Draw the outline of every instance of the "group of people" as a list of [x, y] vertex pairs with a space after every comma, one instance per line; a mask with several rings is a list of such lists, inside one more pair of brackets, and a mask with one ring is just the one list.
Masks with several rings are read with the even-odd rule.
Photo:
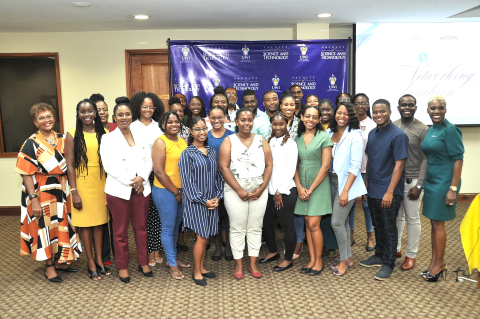
[[[70, 265], [84, 249], [87, 253], [89, 278], [95, 281], [113, 274], [108, 267], [111, 247], [121, 282], [130, 283], [128, 230], [131, 222], [134, 233], [139, 271], [146, 277], [154, 277], [151, 267], [163, 262], [159, 252], [163, 249], [172, 279], [184, 279], [183, 268], [192, 267], [177, 258], [178, 239], [185, 230], [197, 234], [194, 246], [192, 281], [202, 286], [217, 275], [205, 268], [205, 254], [212, 236], [216, 247], [211, 260], [235, 261], [234, 277], [240, 280], [244, 275], [242, 260], [247, 244], [249, 260], [248, 270], [255, 279], [263, 276], [258, 265], [278, 261], [273, 271], [280, 272], [291, 268], [302, 252], [305, 233], [310, 259], [300, 269], [301, 273], [317, 277], [324, 269], [323, 255], [340, 258], [330, 266], [334, 275], [343, 276], [354, 264], [351, 248], [355, 243], [354, 226], [356, 200], [361, 197], [367, 232], [366, 250], [376, 252], [359, 264], [366, 267], [381, 267], [373, 278], [384, 281], [393, 273], [396, 258], [402, 257], [401, 240], [406, 220], [408, 243], [401, 269], [408, 270], [414, 267], [420, 239], [420, 210], [423, 197], [423, 214], [431, 220], [432, 256], [430, 264], [421, 274], [425, 280], [433, 282], [446, 275], [447, 267], [444, 261], [446, 238], [444, 222], [454, 218], [460, 185], [464, 149], [460, 130], [446, 119], [446, 100], [440, 96], [431, 96], [426, 109], [432, 121], [430, 128], [414, 117], [417, 109], [415, 96], [407, 94], [400, 97], [397, 108], [401, 118], [393, 123], [390, 119], [392, 111], [389, 101], [380, 98], [371, 105], [367, 94], [339, 94], [335, 102], [310, 95], [303, 99], [302, 87], [294, 85], [279, 97], [275, 91], [266, 91], [263, 96], [265, 112], [259, 111], [256, 91], [244, 90], [239, 107], [236, 88], [216, 88], [207, 111], [204, 100], [197, 95], [188, 101], [182, 93], [170, 98], [167, 109], [155, 93], [138, 92], [130, 98], [119, 96], [113, 109], [113, 121], [109, 122], [108, 108], [102, 95], [96, 93], [76, 105], [76, 126], [65, 134], [53, 131], [56, 113], [53, 107], [44, 103], [35, 104], [29, 111], [38, 130], [25, 141], [18, 155], [16, 171], [22, 175], [21, 253], [46, 262], [45, 277], [52, 282], [62, 282], [57, 271], [76, 272]], [[284, 233], [284, 251], [282, 260], [275, 237], [274, 218]], [[268, 254], [258, 260], [262, 241], [266, 242]], [[225, 242], [220, 235], [222, 228], [226, 233]]]

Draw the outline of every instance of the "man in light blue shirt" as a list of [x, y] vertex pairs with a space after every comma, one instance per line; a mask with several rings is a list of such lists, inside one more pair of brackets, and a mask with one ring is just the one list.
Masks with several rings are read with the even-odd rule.
[[258, 102], [255, 91], [248, 89], [244, 91], [242, 98], [244, 107], [251, 109], [254, 115], [254, 125], [251, 133], [262, 135], [267, 140], [269, 136], [268, 134], [270, 126], [270, 119], [268, 115], [258, 109]]

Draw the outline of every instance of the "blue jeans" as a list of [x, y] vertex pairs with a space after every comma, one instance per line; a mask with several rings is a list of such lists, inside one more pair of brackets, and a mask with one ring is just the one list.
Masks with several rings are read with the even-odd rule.
[[165, 253], [167, 261], [170, 267], [177, 266], [176, 258], [177, 252], [176, 245], [177, 247], [178, 230], [183, 218], [183, 211], [182, 204], [177, 202], [177, 200], [173, 194], [167, 189], [154, 186], [152, 188], [152, 195], [154, 203], [158, 211], [162, 226], [161, 236], [161, 240]]
[[304, 228], [305, 225], [304, 218], [302, 215], [298, 215], [294, 214], [294, 223], [296, 234], [296, 242], [298, 243], [303, 242]]
[[[362, 206], [364, 213], [365, 217], [366, 229], [368, 233], [373, 232], [372, 218], [368, 204], [364, 197], [362, 195]], [[350, 230], [354, 230], [355, 211], [356, 205], [356, 201], [349, 214], [349, 220]], [[361, 173], [363, 180], [364, 181], [365, 181], [366, 173]]]
[[376, 244], [375, 255], [379, 258], [383, 260], [383, 264], [393, 269], [395, 265], [395, 255], [397, 251], [398, 237], [398, 233], [396, 221], [403, 198], [399, 195], [394, 195], [392, 201], [390, 208], [381, 208], [382, 199], [368, 198], [368, 202], [371, 209], [373, 219], [375, 228], [375, 234]]

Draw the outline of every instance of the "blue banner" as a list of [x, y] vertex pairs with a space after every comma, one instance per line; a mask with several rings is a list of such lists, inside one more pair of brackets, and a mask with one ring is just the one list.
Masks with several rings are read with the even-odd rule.
[[173, 94], [182, 93], [190, 100], [193, 96], [198, 95], [203, 98], [208, 110], [210, 98], [216, 86], [235, 87], [238, 92], [238, 104], [242, 106], [242, 95], [244, 90], [249, 89], [256, 91], [259, 109], [264, 110], [262, 103], [264, 91], [273, 90], [280, 94], [294, 84], [301, 85], [304, 95], [303, 104], [308, 94], [316, 94], [319, 99], [328, 98], [333, 101], [338, 94], [347, 91], [348, 45], [348, 40], [319, 40], [303, 41], [297, 40], [271, 41], [177, 41], [170, 41]]

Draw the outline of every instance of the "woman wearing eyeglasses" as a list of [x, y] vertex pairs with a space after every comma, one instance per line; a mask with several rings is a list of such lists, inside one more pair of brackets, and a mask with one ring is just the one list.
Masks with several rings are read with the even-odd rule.
[[[72, 260], [77, 260], [82, 250], [71, 222], [71, 210], [69, 185], [67, 179], [67, 165], [64, 156], [64, 148], [65, 140], [64, 135], [57, 133], [53, 130], [55, 123], [55, 111], [53, 107], [45, 103], [40, 103], [31, 107], [30, 114], [38, 130], [25, 141], [18, 155], [15, 171], [21, 175], [23, 181], [21, 203], [21, 232], [20, 255], [32, 255], [33, 260], [46, 261], [45, 278], [51, 282], [61, 282], [62, 278], [58, 275], [56, 271], [77, 272], [72, 268], [68, 267]], [[54, 257], [59, 260], [54, 262]]]
[[[130, 131], [143, 135], [147, 141], [151, 150], [155, 140], [164, 133], [159, 126], [158, 121], [165, 112], [165, 108], [162, 102], [155, 93], [146, 93], [142, 91], [133, 95], [130, 103], [132, 110], [132, 117], [134, 122], [130, 126]], [[161, 232], [161, 222], [155, 205], [153, 201], [153, 196], [150, 196], [149, 209], [147, 226], [148, 236], [148, 253], [149, 265], [153, 266], [163, 261], [159, 253], [163, 249], [160, 238]], [[149, 177], [150, 186], [153, 186], [154, 176], [153, 170]]]

